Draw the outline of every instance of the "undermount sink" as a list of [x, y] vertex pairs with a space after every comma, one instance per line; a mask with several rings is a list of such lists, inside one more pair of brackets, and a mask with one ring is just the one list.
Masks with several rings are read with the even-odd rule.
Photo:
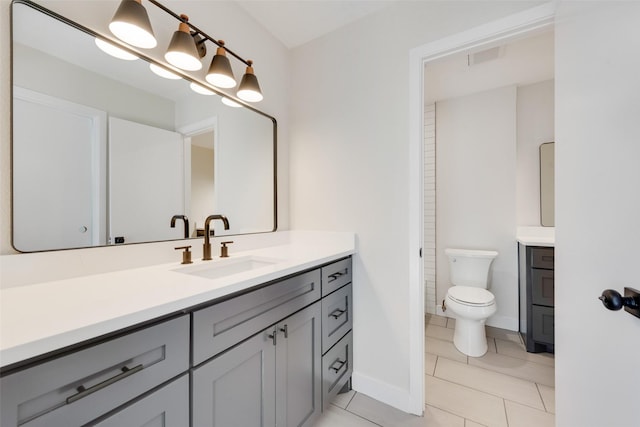
[[236, 274], [255, 270], [273, 265], [283, 261], [278, 259], [252, 256], [245, 256], [243, 257], [232, 257], [225, 259], [220, 259], [213, 261], [206, 261], [195, 265], [182, 267], [172, 271], [210, 279], [216, 279]]

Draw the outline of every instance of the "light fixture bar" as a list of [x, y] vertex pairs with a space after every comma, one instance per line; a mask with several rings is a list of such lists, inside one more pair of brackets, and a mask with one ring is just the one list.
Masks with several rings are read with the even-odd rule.
[[248, 66], [250, 66], [249, 61], [241, 57], [228, 48], [223, 42], [222, 44], [215, 39], [204, 32], [190, 22], [186, 22], [177, 14], [165, 6], [160, 3], [156, 0], [146, 0], [150, 3], [153, 4], [165, 12], [181, 22], [183, 22], [189, 26], [196, 34], [199, 34], [204, 38], [197, 43], [202, 43], [206, 40], [211, 41], [219, 47], [224, 47], [227, 53], [231, 55]]

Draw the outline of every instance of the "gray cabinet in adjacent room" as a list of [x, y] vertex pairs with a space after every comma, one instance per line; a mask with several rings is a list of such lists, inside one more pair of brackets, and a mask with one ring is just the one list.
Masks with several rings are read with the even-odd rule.
[[520, 331], [523, 336], [525, 343], [528, 352], [539, 352], [543, 351], [554, 352], [554, 286], [554, 247], [527, 246], [519, 243], [519, 250], [520, 266], [519, 270], [520, 290]]

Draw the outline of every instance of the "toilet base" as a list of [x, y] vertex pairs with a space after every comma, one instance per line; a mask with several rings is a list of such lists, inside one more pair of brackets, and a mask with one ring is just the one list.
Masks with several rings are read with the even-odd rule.
[[485, 328], [485, 320], [470, 320], [461, 318], [457, 315], [454, 334], [454, 345], [459, 351], [468, 356], [475, 357], [481, 357], [488, 351]]

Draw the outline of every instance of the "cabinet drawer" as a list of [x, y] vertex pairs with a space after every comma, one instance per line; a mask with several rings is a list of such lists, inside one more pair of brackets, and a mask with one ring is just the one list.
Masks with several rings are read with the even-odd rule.
[[189, 426], [189, 374], [184, 374], [182, 377], [130, 405], [118, 411], [113, 414], [90, 423], [82, 427], [156, 427]]
[[352, 295], [352, 285], [350, 284], [341, 288], [341, 289], [322, 299], [322, 354], [326, 352], [350, 330], [352, 329], [353, 314]]
[[0, 380], [0, 390], [2, 401], [0, 425], [4, 427], [13, 427], [20, 425], [26, 427], [65, 427], [82, 425], [125, 403], [135, 397], [189, 369], [189, 319], [187, 315], [99, 344], [7, 376]]
[[553, 307], [554, 305], [554, 270], [531, 269], [531, 278], [532, 282], [531, 286], [532, 296], [532, 303], [535, 304]]
[[347, 382], [351, 375], [353, 370], [353, 349], [352, 332], [350, 332], [345, 336], [328, 352], [322, 357], [323, 408], [327, 408], [341, 389]]
[[552, 269], [554, 268], [554, 248], [538, 247], [532, 247], [530, 252], [531, 256], [531, 267], [535, 268]]
[[351, 282], [352, 278], [352, 261], [351, 257], [346, 259], [342, 260], [323, 267], [322, 268], [322, 295], [323, 297], [338, 289], [346, 284]]
[[540, 343], [553, 344], [554, 342], [554, 309], [550, 307], [537, 306], [533, 305], [532, 308], [532, 336], [533, 340]]
[[193, 313], [193, 362], [195, 366], [262, 330], [266, 327], [279, 321], [296, 311], [318, 300], [321, 294], [320, 281], [320, 270], [318, 269], [287, 279], [197, 311]]

